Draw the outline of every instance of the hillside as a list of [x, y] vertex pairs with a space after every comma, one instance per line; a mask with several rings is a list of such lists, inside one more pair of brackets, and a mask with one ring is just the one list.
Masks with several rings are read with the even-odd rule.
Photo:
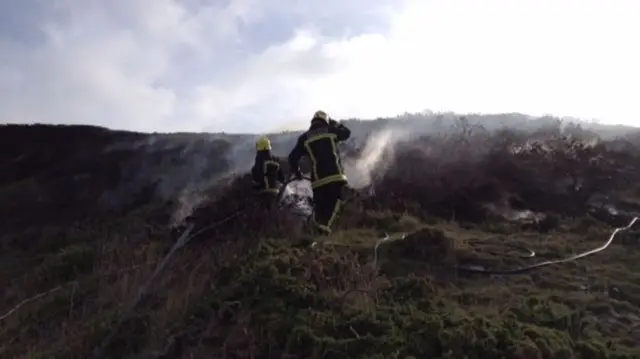
[[[353, 188], [334, 234], [325, 240], [305, 236], [298, 210], [305, 200], [305, 183], [292, 183], [286, 206], [276, 213], [265, 213], [254, 206], [245, 175], [252, 163], [254, 135], [133, 133], [88, 126], [0, 126], [0, 282], [0, 358], [515, 358], [640, 358], [640, 223], [617, 234], [610, 245], [588, 257], [516, 273], [499, 273], [540, 262], [568, 257], [604, 245], [616, 227], [626, 227], [640, 212], [640, 133], [628, 130], [570, 125], [552, 118], [516, 122], [520, 115], [504, 115], [485, 118], [470, 116], [461, 120], [431, 114], [373, 121], [346, 120], [355, 135], [342, 149]], [[290, 150], [297, 133], [273, 134], [274, 151], [283, 156]], [[191, 224], [195, 225], [186, 244], [181, 231]], [[511, 129], [502, 126], [515, 118]]]

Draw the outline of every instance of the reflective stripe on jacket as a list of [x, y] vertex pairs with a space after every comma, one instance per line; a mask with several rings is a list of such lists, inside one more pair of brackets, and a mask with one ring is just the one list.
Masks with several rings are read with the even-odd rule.
[[334, 182], [347, 182], [348, 180], [344, 172], [337, 146], [339, 142], [347, 140], [350, 136], [350, 130], [342, 124], [338, 124], [334, 121], [329, 125], [320, 121], [314, 121], [308, 131], [300, 135], [294, 148], [291, 152], [288, 159], [292, 172], [298, 168], [300, 158], [305, 155], [310, 158], [312, 169], [311, 177], [313, 189]]
[[279, 158], [271, 154], [270, 151], [258, 151], [256, 155], [255, 161], [251, 171], [252, 173], [252, 177], [255, 189], [261, 192], [278, 194], [279, 186], [285, 181], [284, 174], [281, 167]]

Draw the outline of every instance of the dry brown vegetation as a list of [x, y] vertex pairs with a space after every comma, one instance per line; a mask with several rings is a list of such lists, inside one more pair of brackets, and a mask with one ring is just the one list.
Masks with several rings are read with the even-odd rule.
[[[507, 268], [564, 256], [601, 245], [615, 226], [626, 225], [640, 210], [640, 149], [626, 141], [586, 142], [586, 138], [550, 131], [526, 134], [511, 130], [492, 133], [462, 123], [456, 135], [424, 137], [401, 143], [385, 155], [385, 170], [377, 172], [371, 188], [353, 191], [335, 233], [312, 250], [299, 220], [283, 211], [268, 213], [256, 207], [244, 177], [233, 177], [207, 190], [213, 200], [202, 204], [193, 215], [197, 230], [209, 226], [174, 255], [132, 311], [127, 309], [178, 238], [166, 226], [177, 203], [153, 197], [153, 184], [125, 206], [101, 208], [95, 205], [104, 186], [112, 188], [126, 179], [120, 170], [149, 156], [173, 156], [173, 151], [146, 155], [132, 148], [102, 154], [102, 149], [117, 142], [137, 140], [146, 136], [89, 128], [16, 127], [0, 129], [3, 150], [0, 201], [2, 239], [0, 243], [0, 358], [225, 358], [640, 358], [640, 233], [637, 229], [622, 233], [609, 248], [591, 257], [514, 276], [468, 274], [451, 269], [460, 265]], [[376, 263], [373, 248], [384, 232], [393, 238], [381, 246]], [[519, 246], [533, 249], [537, 256], [529, 259]], [[608, 211], [604, 205], [615, 205], [619, 213]], [[84, 172], [91, 180], [77, 179]]]

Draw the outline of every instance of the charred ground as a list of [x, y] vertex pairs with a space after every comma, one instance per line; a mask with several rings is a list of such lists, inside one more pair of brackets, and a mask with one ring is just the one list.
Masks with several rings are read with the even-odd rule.
[[[426, 135], [401, 141], [384, 153], [369, 186], [353, 191], [334, 235], [313, 251], [294, 217], [255, 210], [233, 158], [243, 146], [251, 149], [251, 138], [216, 137], [192, 134], [154, 135], [112, 131], [95, 127], [7, 126], [0, 128], [0, 211], [2, 216], [0, 250], [0, 358], [86, 358], [92, 355], [115, 358], [638, 358], [640, 343], [640, 241], [638, 229], [621, 233], [609, 249], [591, 257], [518, 276], [469, 275], [449, 269], [455, 264], [502, 268], [568, 255], [603, 244], [613, 227], [626, 225], [640, 210], [640, 152], [638, 136], [597, 142], [593, 133], [552, 129], [522, 132], [514, 130], [489, 131], [460, 121], [456, 130], [444, 135]], [[126, 308], [177, 238], [169, 227], [178, 209], [195, 207], [197, 227], [220, 223], [201, 233], [174, 257], [123, 325], [114, 331]], [[372, 246], [384, 234], [410, 233], [407, 238], [383, 244], [375, 267]], [[526, 258], [513, 247], [522, 246], [536, 250], [537, 258]], [[363, 146], [350, 146], [344, 153], [357, 158]]]

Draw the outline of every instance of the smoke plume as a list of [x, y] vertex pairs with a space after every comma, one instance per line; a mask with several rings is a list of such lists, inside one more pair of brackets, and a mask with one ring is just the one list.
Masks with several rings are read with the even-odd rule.
[[374, 176], [382, 175], [389, 165], [383, 159], [392, 156], [395, 145], [401, 140], [407, 136], [407, 132], [395, 127], [388, 127], [373, 133], [367, 137], [363, 146], [359, 146], [359, 155], [355, 158], [347, 158], [345, 161], [345, 171], [349, 179], [350, 186], [356, 189], [361, 189], [369, 186], [372, 182]]

